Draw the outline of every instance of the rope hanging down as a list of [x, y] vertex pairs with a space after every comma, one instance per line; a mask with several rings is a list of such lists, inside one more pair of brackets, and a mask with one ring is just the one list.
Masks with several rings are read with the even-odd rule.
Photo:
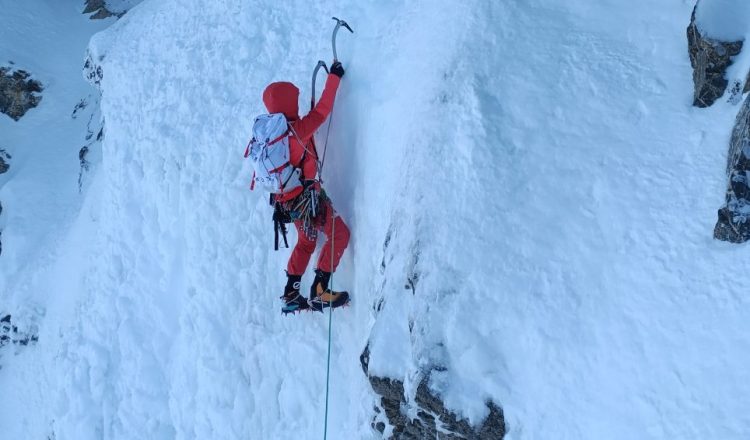
[[[326, 378], [325, 408], [324, 429], [324, 440], [327, 440], [327, 429], [329, 402], [330, 368], [331, 351], [332, 327], [333, 295], [329, 295], [329, 300], [328, 339]], [[331, 235], [330, 239], [331, 243], [331, 266], [332, 271], [329, 283], [329, 291], [334, 292], [334, 281], [333, 270], [335, 250], [334, 245], [336, 212], [331, 209]], [[346, 22], [335, 17], [332, 18], [337, 22], [332, 35], [332, 43], [334, 58], [334, 63], [338, 61], [336, 50], [336, 36], [340, 27], [343, 26], [353, 33], [352, 29]], [[335, 105], [335, 99], [329, 116], [329, 122], [324, 143], [323, 154], [319, 170], [319, 173], [322, 179], [322, 173], [330, 130], [333, 120]], [[319, 67], [316, 67], [316, 73]], [[315, 97], [313, 93], [313, 102]]]
[[[329, 396], [330, 368], [332, 323], [333, 295], [329, 295], [328, 340], [327, 360], [326, 379], [325, 412], [324, 433], [324, 440], [327, 440], [327, 424], [328, 418]], [[329, 283], [329, 291], [334, 292], [334, 275], [333, 270], [335, 250], [334, 244], [335, 230], [335, 224], [336, 214], [331, 205], [331, 235], [330, 239], [331, 243], [331, 259], [330, 266], [332, 271]], [[335, 107], [335, 100], [332, 105], [329, 117], [329, 122], [324, 143], [323, 154], [323, 158], [320, 165], [320, 173], [322, 182], [322, 168], [324, 163], [330, 129], [333, 119]]]

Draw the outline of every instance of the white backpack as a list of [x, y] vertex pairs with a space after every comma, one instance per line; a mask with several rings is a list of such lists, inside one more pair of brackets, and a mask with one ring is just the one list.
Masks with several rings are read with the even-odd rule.
[[289, 136], [290, 128], [283, 113], [261, 115], [255, 118], [253, 126], [253, 136], [245, 151], [245, 157], [251, 157], [254, 168], [254, 174], [251, 186], [251, 191], [257, 183], [263, 185], [267, 190], [273, 193], [280, 193], [301, 185], [300, 178], [300, 169], [291, 165], [290, 160]]

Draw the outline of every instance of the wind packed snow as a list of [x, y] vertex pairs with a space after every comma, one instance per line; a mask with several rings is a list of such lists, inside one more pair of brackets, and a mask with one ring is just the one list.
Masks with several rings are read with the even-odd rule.
[[[300, 110], [308, 109], [310, 74], [318, 58], [330, 62], [331, 15], [347, 19], [356, 34], [339, 33], [338, 52], [347, 70], [337, 95], [323, 176], [328, 193], [353, 234], [333, 286], [352, 292], [352, 306], [333, 313], [328, 439], [381, 438], [369, 425], [377, 399], [360, 367], [359, 355], [370, 342], [370, 374], [403, 380], [412, 393], [421, 374], [435, 368], [430, 384], [452, 411], [478, 425], [487, 414], [488, 398], [504, 407], [509, 439], [746, 439], [750, 433], [750, 316], [747, 248], [711, 240], [716, 211], [723, 201], [727, 144], [737, 108], [724, 101], [707, 110], [692, 109], [692, 83], [684, 32], [693, 6], [690, 2], [484, 1], [287, 2], [224, 0], [146, 0], [119, 19], [91, 24], [72, 1], [3, 3], [0, 28], [14, 30], [0, 45], [48, 86], [41, 104], [16, 124], [0, 114], [0, 143], [14, 146], [13, 176], [0, 190], [5, 225], [0, 268], [0, 309], [39, 324], [39, 344], [0, 356], [0, 425], [6, 438], [104, 439], [311, 439], [323, 437], [328, 316], [312, 313], [284, 318], [279, 313], [288, 250], [273, 252], [271, 212], [265, 193], [248, 191], [252, 167], [241, 159], [254, 116], [264, 111], [260, 95], [269, 82], [289, 79], [301, 87]], [[68, 118], [78, 100], [96, 92], [80, 78], [88, 37], [91, 59], [102, 68], [101, 113], [106, 123], [101, 155], [80, 195], [77, 188], [78, 150], [86, 133], [85, 123]], [[703, 24], [716, 23], [706, 8]]]
[[746, 39], [750, 30], [750, 3], [742, 0], [702, 0], [697, 3], [696, 14], [696, 19], [700, 30], [710, 37], [723, 41], [736, 41]]

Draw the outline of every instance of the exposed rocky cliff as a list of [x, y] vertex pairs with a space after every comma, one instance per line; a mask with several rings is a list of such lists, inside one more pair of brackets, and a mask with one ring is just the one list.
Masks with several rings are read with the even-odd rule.
[[9, 162], [11, 158], [10, 154], [9, 154], [2, 148], [0, 148], [0, 174], [2, 174], [8, 171], [10, 167]]
[[85, 8], [83, 12], [85, 14], [93, 14], [88, 18], [93, 19], [103, 19], [114, 16], [118, 18], [125, 14], [126, 12], [136, 4], [140, 2], [140, 0], [85, 0]]
[[5, 114], [17, 121], [30, 109], [36, 107], [42, 99], [41, 93], [43, 89], [42, 85], [39, 81], [32, 79], [30, 74], [24, 70], [15, 69], [11, 66], [0, 67], [0, 112]]
[[[734, 243], [741, 243], [750, 239], [750, 147], [750, 96], [740, 107], [731, 136], [726, 170], [728, 182], [724, 206], [718, 210], [718, 219], [713, 232], [714, 238]], [[729, 83], [726, 77], [727, 70], [732, 63], [734, 57], [741, 53], [744, 41], [721, 41], [702, 34], [696, 21], [697, 3], [691, 16], [691, 20], [687, 29], [688, 51], [693, 69], [694, 91], [694, 105], [698, 107], [709, 107], [725, 93]], [[750, 90], [750, 82], [746, 78], [743, 85], [738, 81], [731, 85], [729, 102], [735, 104], [742, 100], [742, 95]]]
[[360, 358], [362, 368], [376, 394], [380, 396], [379, 405], [374, 408], [375, 414], [371, 423], [372, 427], [382, 434], [387, 435], [389, 440], [426, 439], [451, 440], [456, 439], [479, 440], [498, 440], [503, 438], [506, 432], [503, 410], [492, 401], [485, 402], [490, 414], [477, 426], [473, 426], [465, 419], [447, 409], [439, 395], [431, 390], [429, 385], [432, 374], [440, 374], [441, 368], [436, 368], [423, 375], [412, 399], [407, 396], [403, 381], [369, 374], [369, 346], [366, 346]]
[[735, 243], [741, 243], [750, 240], [750, 94], [745, 100], [737, 116], [731, 138], [726, 170], [728, 179], [725, 204], [718, 212], [718, 219], [714, 231], [714, 238]]
[[[690, 59], [693, 70], [694, 94], [694, 100], [693, 105], [699, 107], [709, 107], [726, 92], [728, 81], [725, 76], [727, 68], [732, 64], [732, 57], [738, 55], [742, 49], [743, 41], [736, 41], [726, 42], [713, 39], [701, 34], [696, 21], [697, 4], [693, 11], [690, 24], [687, 29], [688, 49]], [[746, 80], [745, 85], [733, 85], [735, 95], [740, 90], [747, 91], [748, 85]]]

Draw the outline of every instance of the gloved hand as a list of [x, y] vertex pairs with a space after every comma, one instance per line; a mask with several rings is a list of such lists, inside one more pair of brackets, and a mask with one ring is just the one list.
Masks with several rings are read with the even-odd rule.
[[331, 65], [330, 69], [330, 73], [335, 75], [340, 78], [344, 76], [345, 72], [345, 71], [341, 63], [342, 62], [336, 61]]

